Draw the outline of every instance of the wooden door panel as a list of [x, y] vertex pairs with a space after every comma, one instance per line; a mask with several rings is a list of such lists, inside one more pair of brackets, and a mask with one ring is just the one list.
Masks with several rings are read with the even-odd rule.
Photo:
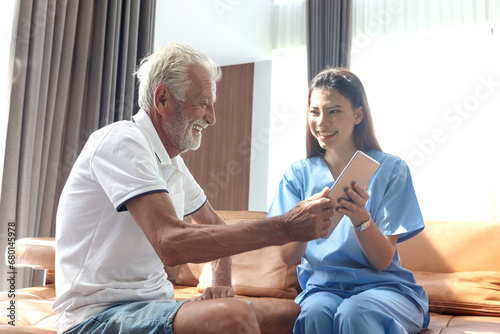
[[217, 85], [217, 97], [215, 106], [216, 124], [203, 130], [202, 144], [198, 150], [183, 153], [182, 157], [194, 177], [204, 190], [212, 206], [218, 210], [248, 210], [252, 115], [254, 63], [222, 67], [223, 77]]

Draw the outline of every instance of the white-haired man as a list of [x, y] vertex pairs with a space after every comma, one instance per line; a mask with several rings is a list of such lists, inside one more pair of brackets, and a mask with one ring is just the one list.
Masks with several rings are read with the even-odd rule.
[[[195, 181], [182, 161], [180, 153], [199, 148], [203, 129], [215, 124], [214, 104], [216, 97], [216, 83], [221, 77], [221, 69], [209, 58], [187, 46], [170, 43], [143, 60], [137, 71], [140, 111], [129, 121], [116, 122], [93, 133], [76, 161], [61, 196], [57, 217], [56, 246], [56, 301], [53, 308], [58, 315], [57, 326], [59, 333], [264, 333], [290, 332], [300, 309], [291, 301], [257, 301], [250, 304], [234, 298], [231, 286], [231, 255], [267, 246], [314, 239], [326, 235], [329, 219], [333, 214], [333, 205], [323, 192], [302, 202], [282, 216], [249, 223], [227, 226], [210, 206], [203, 191]], [[213, 260], [213, 285], [194, 301], [180, 302], [173, 300], [173, 288], [164, 270], [164, 266]], [[196, 224], [186, 224], [182, 218], [188, 214]]]

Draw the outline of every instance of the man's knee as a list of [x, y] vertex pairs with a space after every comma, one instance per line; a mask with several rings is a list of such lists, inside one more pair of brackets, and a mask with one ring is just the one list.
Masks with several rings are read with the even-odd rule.
[[187, 333], [260, 333], [256, 314], [251, 306], [247, 303], [238, 299], [228, 298], [219, 299], [189, 302], [183, 305], [179, 310], [174, 320], [174, 333], [178, 334]]
[[252, 305], [256, 313], [260, 328], [262, 333], [291, 333], [296, 320], [300, 312], [300, 306], [290, 300], [257, 299], [259, 300], [252, 301]]
[[219, 333], [260, 333], [259, 328], [257, 316], [253, 308], [247, 303], [237, 299], [230, 299], [233, 301], [237, 301], [236, 303], [232, 302], [224, 304], [224, 310], [221, 316], [227, 320], [223, 327]]

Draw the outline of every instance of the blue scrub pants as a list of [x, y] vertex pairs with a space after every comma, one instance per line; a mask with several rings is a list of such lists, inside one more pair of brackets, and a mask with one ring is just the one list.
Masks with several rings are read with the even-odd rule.
[[346, 298], [341, 297], [330, 292], [322, 291], [312, 292], [300, 303], [301, 312], [295, 324], [293, 334], [312, 334], [316, 333], [325, 334], [333, 333], [338, 334], [381, 334], [418, 333], [422, 328], [424, 321], [424, 314], [416, 304], [395, 289], [381, 288], [374, 288]]

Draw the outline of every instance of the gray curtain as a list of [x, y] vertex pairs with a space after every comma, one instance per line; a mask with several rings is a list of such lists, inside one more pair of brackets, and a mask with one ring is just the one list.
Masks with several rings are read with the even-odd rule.
[[[2, 227], [0, 241], [0, 251], [4, 251], [7, 245], [8, 235], [7, 224], [15, 225], [16, 238], [55, 235], [55, 215], [60, 193], [75, 160], [89, 135], [98, 128], [115, 121], [128, 118], [136, 112], [134, 71], [138, 62], [152, 51], [155, 10], [155, 1], [143, 0], [94, 0], [48, 0], [44, 1], [18, 0], [16, 4], [10, 57], [9, 80], [10, 87], [7, 136], [3, 177], [0, 201], [0, 220]], [[41, 274], [18, 268], [16, 282], [17, 288], [41, 283]], [[2, 282], [1, 291], [6, 290], [6, 282]]]
[[308, 33], [307, 40], [308, 56], [308, 78], [310, 80], [318, 73], [327, 66], [340, 66], [348, 68], [350, 55], [352, 26], [352, 0], [307, 0], [307, 17]]

